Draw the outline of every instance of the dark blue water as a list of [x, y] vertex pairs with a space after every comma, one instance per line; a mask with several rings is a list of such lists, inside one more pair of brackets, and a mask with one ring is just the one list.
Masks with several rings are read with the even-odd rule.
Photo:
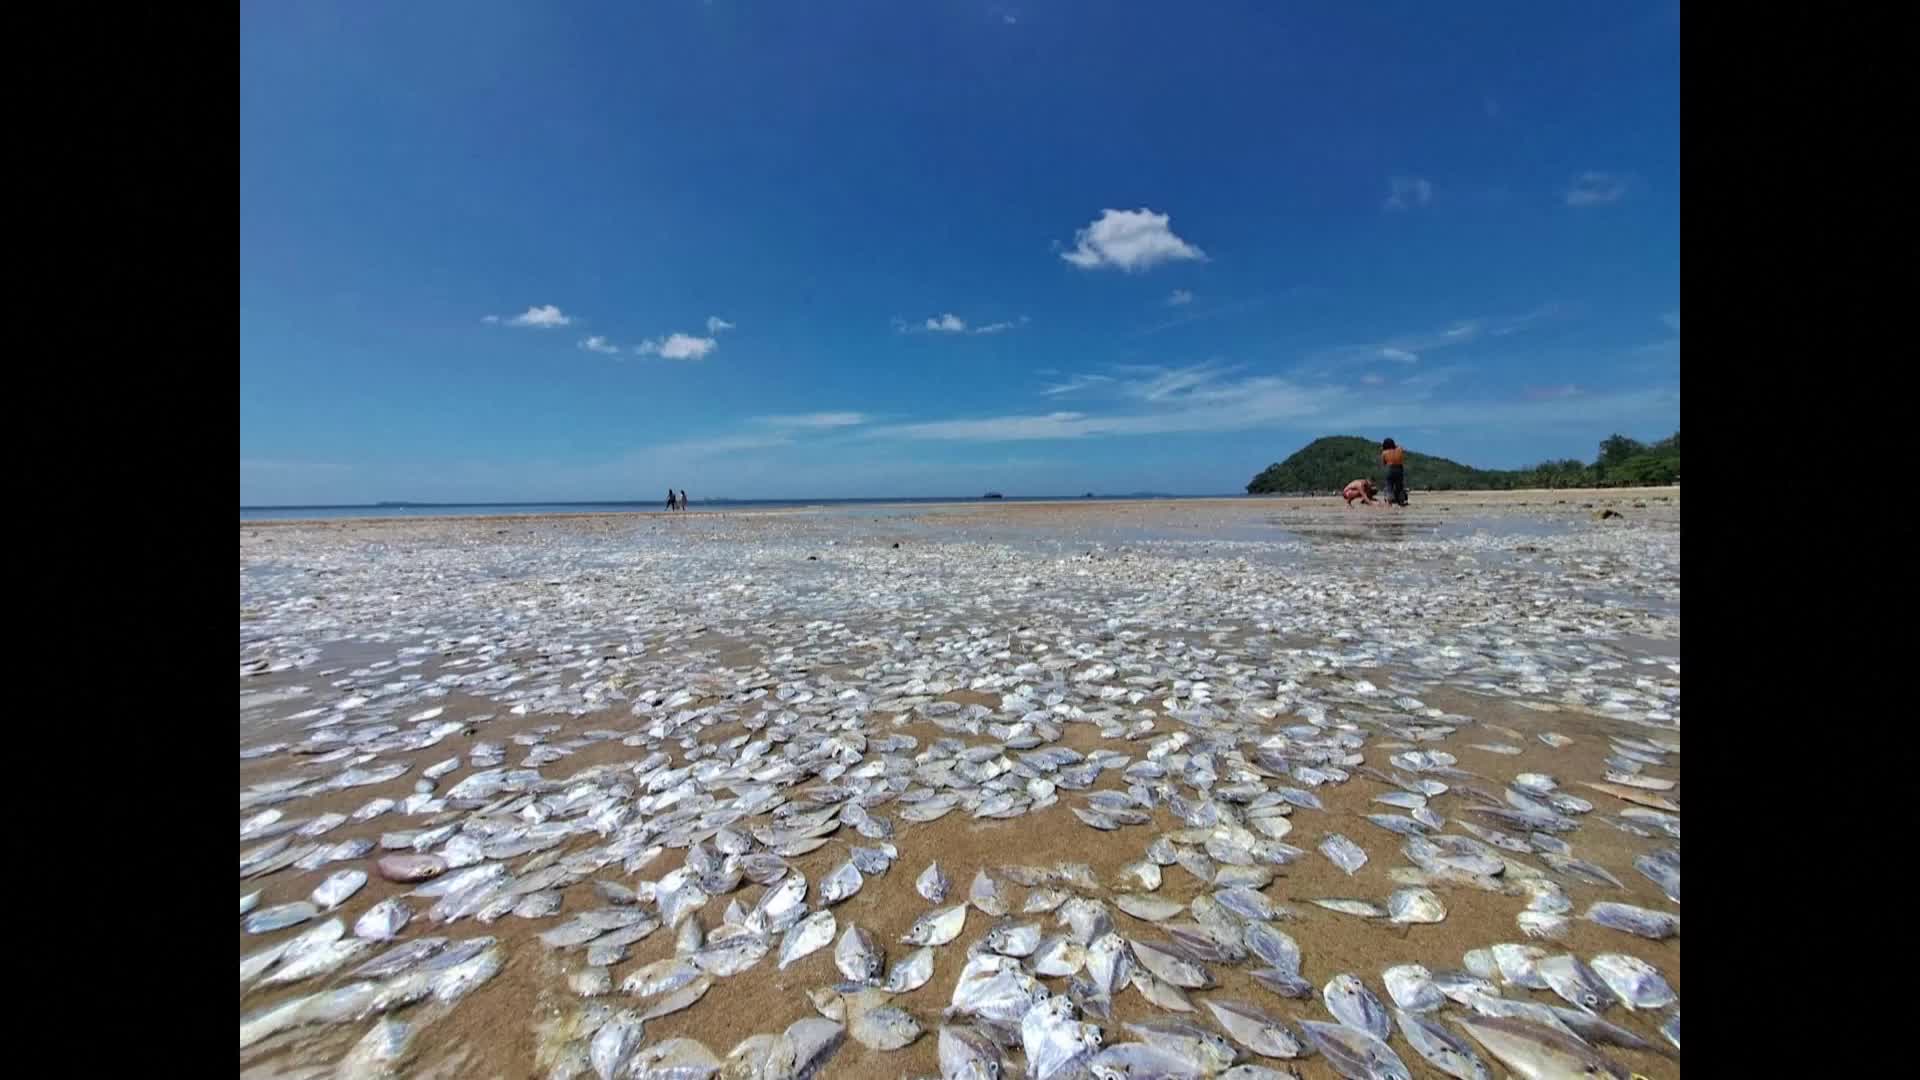
[[[240, 507], [240, 521], [267, 520], [409, 517], [630, 512], [664, 512], [664, 499], [639, 502], [483, 503], [460, 504], [394, 503], [378, 505], [289, 506]], [[689, 513], [813, 507], [826, 508], [848, 508], [918, 504], [981, 504], [1064, 501], [1124, 501], [1244, 497], [1240, 496], [1198, 495], [1096, 495], [1093, 500], [1070, 496], [1013, 496], [990, 500], [977, 497], [950, 497], [775, 500], [716, 500], [690, 504]]]

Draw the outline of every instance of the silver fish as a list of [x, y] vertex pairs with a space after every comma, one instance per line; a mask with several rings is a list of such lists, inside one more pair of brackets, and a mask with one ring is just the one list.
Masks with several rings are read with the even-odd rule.
[[1037, 924], [1002, 924], [991, 929], [983, 939], [982, 944], [987, 950], [1006, 956], [1023, 958], [1032, 955], [1039, 945], [1041, 938], [1041, 930]]
[[916, 891], [929, 902], [937, 904], [944, 901], [950, 888], [950, 880], [940, 868], [937, 862], [931, 862], [916, 880]]
[[1211, 1075], [1228, 1075], [1211, 1073], [1200, 1063], [1144, 1042], [1124, 1042], [1106, 1046], [1086, 1060], [1087, 1072], [1097, 1080], [1204, 1080]]
[[1135, 968], [1129, 972], [1127, 983], [1158, 1008], [1180, 1012], [1194, 1012], [1191, 999], [1183, 989], [1157, 977], [1145, 968]]
[[1390, 966], [1383, 971], [1383, 981], [1393, 1001], [1400, 1009], [1414, 1013], [1430, 1012], [1443, 1006], [1446, 1000], [1426, 967], [1416, 964]]
[[1163, 945], [1131, 939], [1127, 942], [1136, 962], [1158, 978], [1170, 984], [1186, 989], [1208, 988], [1216, 984], [1212, 973], [1203, 965], [1186, 954], [1184, 950], [1170, 943]]
[[1391, 1035], [1391, 1020], [1385, 1007], [1373, 993], [1354, 975], [1340, 974], [1333, 977], [1322, 989], [1323, 1002], [1328, 1011], [1341, 1023], [1367, 1033], [1384, 1042]]
[[353, 932], [358, 937], [376, 941], [392, 940], [406, 926], [411, 917], [411, 911], [399, 896], [386, 898], [366, 910], [355, 922]]
[[1053, 977], [1070, 976], [1078, 973], [1085, 966], [1088, 949], [1064, 936], [1055, 936], [1040, 943], [1033, 955], [1032, 967], [1035, 973], [1044, 976]]
[[1317, 898], [1309, 901], [1320, 907], [1340, 913], [1367, 918], [1383, 918], [1390, 914], [1387, 910], [1372, 902], [1353, 898]]
[[1668, 898], [1676, 904], [1680, 903], [1680, 872], [1678, 866], [1661, 860], [1650, 855], [1643, 854], [1635, 858], [1634, 865], [1639, 872], [1657, 885]]
[[1350, 877], [1368, 862], [1368, 855], [1360, 846], [1338, 833], [1328, 834], [1317, 849]]
[[1592, 1013], [1602, 1012], [1617, 1002], [1611, 991], [1596, 973], [1576, 956], [1567, 953], [1548, 957], [1538, 961], [1534, 967], [1553, 992], [1573, 1006]]
[[1000, 1080], [1006, 1071], [1002, 1053], [996, 1044], [973, 1027], [942, 1025], [938, 1035], [938, 1057], [942, 1080]]
[[1468, 1043], [1430, 1018], [1400, 1009], [1395, 1013], [1402, 1035], [1410, 1046], [1433, 1067], [1458, 1080], [1493, 1080], [1490, 1070]]
[[1613, 1080], [1630, 1080], [1627, 1070], [1600, 1055], [1578, 1039], [1548, 1027], [1515, 1018], [1479, 1016], [1454, 1021], [1512, 1072], [1526, 1080], [1559, 1080], [1564, 1077], [1607, 1077]]
[[783, 970], [796, 961], [832, 943], [837, 930], [836, 919], [830, 910], [822, 910], [800, 920], [787, 930], [782, 943], [778, 968]]
[[856, 894], [862, 886], [864, 878], [857, 866], [849, 859], [838, 866], [822, 880], [819, 890], [820, 898], [823, 904], [830, 905], [839, 903]]
[[589, 1062], [600, 1080], [611, 1080], [621, 1072], [638, 1050], [643, 1038], [643, 1028], [637, 1014], [630, 1010], [623, 1010], [602, 1024], [593, 1036], [589, 1045]]
[[907, 945], [941, 946], [952, 942], [963, 931], [968, 905], [962, 904], [953, 907], [931, 911], [921, 916], [900, 940]]
[[835, 965], [848, 980], [860, 983], [871, 983], [878, 979], [884, 968], [884, 951], [871, 932], [850, 923], [841, 935], [834, 954]]
[[350, 869], [333, 873], [312, 891], [310, 899], [324, 910], [329, 910], [340, 905], [364, 887], [369, 878], [364, 870]]
[[713, 977], [703, 975], [658, 998], [639, 1017], [640, 1022], [644, 1022], [683, 1010], [696, 1003], [713, 985]]
[[931, 947], [921, 947], [895, 962], [887, 974], [885, 985], [887, 990], [893, 993], [905, 993], [918, 989], [930, 980], [934, 966], [934, 957]]
[[1112, 899], [1116, 907], [1133, 917], [1152, 922], [1162, 922], [1185, 910], [1185, 905], [1159, 897], [1127, 892], [1113, 894]]
[[1328, 1065], [1347, 1080], [1411, 1080], [1411, 1074], [1403, 1062], [1386, 1043], [1365, 1031], [1340, 1024], [1301, 1020], [1300, 1026], [1307, 1041], [1324, 1056]]
[[1203, 1002], [1230, 1037], [1249, 1049], [1264, 1056], [1285, 1059], [1299, 1056], [1303, 1047], [1281, 1019], [1245, 1002], [1210, 998]]
[[1527, 937], [1535, 939], [1560, 941], [1565, 939], [1571, 930], [1571, 921], [1567, 916], [1531, 910], [1519, 912], [1515, 919], [1518, 926]]
[[641, 1048], [631, 1060], [628, 1073], [635, 1080], [704, 1080], [717, 1074], [724, 1064], [702, 1043], [692, 1038], [677, 1037]]
[[1548, 985], [1537, 969], [1537, 963], [1548, 955], [1544, 948], [1508, 943], [1492, 945], [1489, 950], [1502, 983], [1530, 989], [1549, 989]]
[[1064, 1073], [1099, 1049], [1102, 1036], [1099, 1027], [1076, 1020], [1073, 1006], [1067, 998], [1055, 996], [1039, 1001], [1027, 1009], [1020, 1019], [1021, 1046], [1028, 1062], [1028, 1074], [1031, 1080], [1045, 1080]]
[[1680, 1049], [1680, 1011], [1676, 1008], [1669, 1018], [1663, 1022], [1660, 1028], [1661, 1033], [1676, 1049]]
[[1397, 890], [1388, 897], [1387, 907], [1390, 920], [1397, 923], [1428, 924], [1442, 922], [1446, 916], [1446, 908], [1437, 895], [1424, 887], [1409, 887]]
[[1594, 902], [1589, 907], [1583, 918], [1607, 927], [1654, 940], [1661, 940], [1678, 935], [1680, 926], [1679, 916], [1615, 902]]
[[703, 976], [701, 970], [686, 958], [675, 956], [652, 962], [628, 975], [621, 985], [621, 991], [639, 998], [648, 998], [667, 994]]
[[1595, 955], [1591, 962], [1591, 968], [1628, 1010], [1651, 1010], [1664, 1008], [1678, 999], [1660, 972], [1650, 964], [1633, 956], [1618, 953]]
[[1047, 991], [1021, 968], [1018, 961], [983, 952], [971, 958], [963, 969], [955, 984], [947, 1013], [948, 1017], [971, 1016], [1002, 1023], [1015, 1023], [1031, 1006], [1047, 997]]
[[717, 976], [732, 976], [749, 969], [758, 963], [769, 950], [769, 940], [750, 932], [744, 932], [719, 940], [710, 938], [701, 951], [687, 958], [704, 971]]
[[982, 870], [977, 872], [969, 889], [969, 902], [984, 913], [996, 917], [1008, 914], [1009, 908], [1006, 900], [1001, 894], [997, 884]]
[[298, 901], [256, 911], [245, 920], [243, 927], [248, 934], [261, 934], [299, 924], [315, 917], [320, 912], [316, 905], [307, 901]]
[[294, 958], [283, 956], [280, 964], [260, 981], [262, 986], [280, 985], [331, 972], [336, 970], [361, 953], [373, 947], [373, 942], [356, 938], [348, 938], [329, 942], [311, 949]]
[[262, 892], [257, 890], [240, 898], [240, 915], [245, 916], [257, 906]]
[[918, 1021], [903, 1008], [885, 1003], [885, 995], [878, 990], [847, 996], [847, 1028], [854, 1040], [871, 1049], [885, 1051], [899, 1050], [915, 1041], [923, 1031]]

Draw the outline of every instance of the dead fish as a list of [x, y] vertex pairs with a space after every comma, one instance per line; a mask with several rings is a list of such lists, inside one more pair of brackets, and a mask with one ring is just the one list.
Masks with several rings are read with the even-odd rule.
[[337, 872], [329, 876], [313, 890], [310, 899], [324, 910], [329, 910], [340, 905], [364, 887], [368, 880], [368, 875], [363, 870], [351, 869]]
[[1414, 1013], [1430, 1012], [1444, 1005], [1446, 999], [1434, 982], [1431, 973], [1423, 966], [1416, 964], [1403, 964], [1389, 967], [1383, 971], [1383, 981], [1393, 1001], [1400, 1009]]
[[1676, 785], [1676, 781], [1645, 776], [1637, 773], [1608, 770], [1604, 777], [1606, 782], [1649, 791], [1671, 791]]
[[1366, 814], [1364, 819], [1386, 830], [1405, 836], [1423, 836], [1431, 830], [1427, 825], [1408, 817], [1388, 814]]
[[1343, 1025], [1302, 1019], [1300, 1026], [1308, 1042], [1324, 1056], [1328, 1065], [1348, 1080], [1411, 1080], [1411, 1074], [1401, 1059], [1382, 1041], [1366, 1031]]
[[1403, 809], [1412, 810], [1424, 808], [1427, 804], [1427, 797], [1420, 793], [1404, 791], [1394, 791], [1375, 796], [1371, 801]]
[[1585, 786], [1613, 796], [1619, 799], [1645, 807], [1677, 814], [1681, 813], [1679, 805], [1664, 797], [1622, 785], [1613, 783], [1582, 781]]
[[921, 947], [896, 961], [887, 975], [885, 985], [887, 990], [893, 993], [905, 993], [918, 989], [930, 980], [934, 966], [933, 950], [928, 947]]
[[1555, 871], [1592, 884], [1607, 885], [1625, 890], [1625, 884], [1603, 867], [1574, 857], [1558, 855], [1549, 852], [1541, 853], [1541, 860]]
[[1285, 1059], [1299, 1056], [1303, 1049], [1299, 1041], [1280, 1019], [1248, 1003], [1229, 999], [1209, 998], [1204, 1003], [1222, 1028], [1233, 1039], [1254, 1052], [1268, 1057]]
[[1159, 889], [1162, 881], [1162, 874], [1159, 866], [1149, 860], [1142, 859], [1122, 866], [1115, 876], [1114, 887], [1124, 889], [1137, 889], [1149, 892]]
[[886, 1003], [885, 994], [878, 991], [866, 991], [847, 996], [847, 1029], [855, 1041], [870, 1049], [888, 1051], [901, 1049], [915, 1041], [923, 1030], [917, 1020], [903, 1008]]
[[1476, 996], [1499, 997], [1499, 989], [1487, 978], [1464, 971], [1441, 971], [1433, 974], [1434, 986], [1448, 999], [1463, 1005], [1470, 1005]]
[[778, 969], [783, 970], [796, 961], [824, 947], [833, 941], [837, 930], [836, 920], [832, 912], [824, 909], [802, 919], [787, 930], [782, 943]]
[[997, 883], [982, 870], [977, 872], [969, 889], [969, 902], [984, 913], [996, 917], [1008, 915], [1009, 909], [1006, 899], [1001, 895]]
[[1388, 910], [1372, 902], [1355, 898], [1317, 898], [1309, 901], [1317, 906], [1340, 913], [1365, 918], [1383, 918], [1388, 916]]
[[1628, 1010], [1649, 1010], [1663, 1008], [1677, 1001], [1677, 997], [1658, 969], [1637, 957], [1616, 953], [1595, 955], [1591, 962], [1591, 968]]
[[1185, 906], [1177, 902], [1157, 897], [1125, 892], [1114, 894], [1112, 898], [1115, 905], [1130, 916], [1150, 922], [1161, 922], [1171, 918], [1185, 910]]
[[1244, 944], [1256, 956], [1272, 968], [1298, 973], [1301, 959], [1301, 949], [1291, 936], [1263, 922], [1247, 924], [1242, 934]]
[[245, 920], [243, 927], [248, 934], [261, 934], [299, 924], [315, 917], [320, 912], [316, 904], [306, 901], [298, 901], [256, 911]]
[[366, 910], [355, 922], [353, 932], [358, 937], [375, 941], [385, 941], [396, 937], [410, 920], [411, 911], [400, 897], [389, 897]]
[[1536, 962], [1535, 969], [1553, 992], [1572, 1005], [1591, 1013], [1603, 1012], [1617, 1002], [1611, 991], [1600, 977], [1576, 956], [1566, 953], [1544, 958]]
[[1323, 1004], [1340, 1023], [1365, 1032], [1384, 1042], [1391, 1034], [1391, 1021], [1383, 1003], [1356, 977], [1349, 974], [1340, 974], [1333, 977], [1322, 989]]
[[1317, 849], [1350, 877], [1368, 861], [1368, 856], [1360, 846], [1338, 833], [1328, 834]]
[[591, 1039], [589, 1046], [589, 1061], [600, 1080], [611, 1080], [620, 1073], [639, 1049], [643, 1036], [642, 1024], [636, 1013], [631, 1010], [622, 1010], [599, 1027]]
[[1087, 948], [1064, 936], [1055, 936], [1042, 942], [1033, 955], [1032, 968], [1035, 973], [1043, 976], [1054, 977], [1070, 976], [1078, 973], [1086, 964]]
[[703, 975], [690, 981], [658, 999], [638, 1017], [643, 1022], [672, 1014], [690, 1007], [703, 997], [713, 984], [712, 976]]
[[1516, 923], [1525, 936], [1532, 939], [1563, 941], [1571, 931], [1571, 920], [1565, 914], [1551, 913], [1525, 909], [1516, 916]]
[[950, 943], [963, 931], [968, 905], [962, 904], [929, 912], [920, 917], [900, 940], [904, 943], [913, 945], [940, 946]]
[[821, 1074], [827, 1063], [845, 1041], [846, 1030], [842, 1025], [818, 1018], [805, 1018], [790, 1025], [769, 1048], [760, 1074], [770, 1080], [808, 1080]]
[[676, 1037], [640, 1049], [633, 1057], [627, 1074], [636, 1080], [704, 1080], [717, 1074], [724, 1064], [704, 1044], [692, 1038]]
[[1680, 1049], [1680, 1011], [1676, 1008], [1669, 1018], [1660, 1026], [1661, 1033], [1676, 1049]]
[[1547, 983], [1537, 970], [1537, 963], [1548, 955], [1544, 948], [1508, 943], [1492, 945], [1489, 950], [1499, 976], [1504, 983], [1530, 989], [1550, 989]]
[[1403, 1037], [1423, 1059], [1440, 1071], [1459, 1080], [1492, 1080], [1491, 1072], [1466, 1041], [1427, 1017], [1400, 1009], [1395, 1014]]
[[1550, 1010], [1561, 1025], [1583, 1041], [1595, 1046], [1608, 1045], [1630, 1050], [1656, 1053], [1670, 1058], [1675, 1056], [1668, 1050], [1598, 1016], [1578, 1008], [1563, 1006], [1549, 1006]]
[[1255, 970], [1249, 974], [1259, 983], [1279, 996], [1294, 999], [1305, 999], [1311, 997], [1315, 988], [1295, 971], [1273, 968]]
[[1668, 898], [1675, 903], [1680, 903], [1680, 873], [1678, 867], [1667, 862], [1646, 854], [1635, 857], [1634, 866], [1639, 872], [1659, 887]]
[[701, 970], [684, 957], [669, 957], [645, 965], [627, 976], [621, 984], [621, 991], [637, 998], [651, 998], [670, 993], [691, 982], [703, 977]]
[[1630, 1080], [1629, 1071], [1600, 1055], [1578, 1039], [1545, 1026], [1514, 1018], [1479, 1016], [1454, 1021], [1485, 1048], [1495, 1058], [1525, 1080], [1559, 1080], [1564, 1077], [1607, 1077], [1613, 1080]]
[[1192, 1002], [1185, 990], [1157, 977], [1145, 968], [1133, 968], [1128, 975], [1128, 983], [1148, 1001], [1157, 1007], [1171, 1011], [1186, 1012], [1194, 1011]]
[[848, 980], [861, 983], [870, 983], [876, 980], [884, 969], [884, 951], [871, 933], [855, 925], [850, 924], [841, 935], [835, 950], [835, 965]]
[[1245, 888], [1227, 888], [1214, 893], [1213, 898], [1221, 907], [1244, 919], [1264, 921], [1275, 918], [1275, 906], [1269, 898], [1256, 890]]
[[1041, 930], [1037, 924], [1002, 924], [991, 929], [982, 940], [983, 946], [988, 950], [1001, 955], [1020, 958], [1030, 956], [1038, 948], [1041, 938]]
[[819, 895], [822, 903], [828, 905], [838, 904], [856, 894], [862, 886], [864, 878], [857, 866], [849, 859], [838, 866], [822, 880], [819, 889]]
[[950, 887], [950, 880], [940, 868], [937, 862], [931, 862], [916, 879], [916, 891], [929, 902], [937, 904], [944, 901]]
[[1680, 926], [1679, 916], [1615, 902], [1597, 902], [1591, 904], [1583, 917], [1604, 926], [1654, 940], [1661, 940], [1678, 935]]
[[1003, 1053], [996, 1044], [973, 1027], [942, 1025], [938, 1035], [938, 1057], [942, 1080], [999, 1080], [1006, 1072]]
[[1086, 1070], [1096, 1080], [1133, 1080], [1139, 1078], [1157, 1080], [1203, 1080], [1211, 1075], [1228, 1076], [1211, 1073], [1200, 1063], [1144, 1042], [1124, 1042], [1105, 1046], [1086, 1060]]
[[1389, 896], [1387, 904], [1388, 915], [1392, 922], [1407, 924], [1429, 924], [1441, 922], [1446, 916], [1446, 908], [1437, 895], [1427, 888], [1417, 886], [1399, 889]]
[[1172, 985], [1186, 989], [1208, 988], [1216, 984], [1213, 975], [1200, 963], [1172, 944], [1158, 944], [1129, 939], [1128, 944], [1136, 962], [1158, 978]]
[[1101, 1035], [1099, 1028], [1075, 1019], [1072, 1003], [1064, 997], [1050, 997], [1036, 1003], [1024, 1013], [1020, 1020], [1021, 1045], [1028, 1062], [1028, 1074], [1031, 1080], [1043, 1080], [1067, 1073], [1100, 1047]]

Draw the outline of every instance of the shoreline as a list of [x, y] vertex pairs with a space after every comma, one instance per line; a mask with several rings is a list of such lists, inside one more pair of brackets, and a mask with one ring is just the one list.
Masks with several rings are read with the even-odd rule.
[[[705, 517], [727, 517], [806, 514], [882, 508], [891, 511], [921, 511], [946, 507], [996, 511], [1074, 507], [1198, 507], [1273, 504], [1312, 509], [1344, 506], [1340, 495], [1298, 495], [1264, 494], [1137, 499], [1117, 498], [1065, 498], [1008, 502], [997, 500], [821, 503], [778, 507], [719, 508], [680, 512], [652, 509], [456, 514], [390, 514], [344, 517], [298, 517], [239, 520], [241, 529], [364, 524], [553, 520], [565, 521], [604, 518], [672, 518], [684, 513]], [[1679, 501], [1679, 486], [1661, 487], [1422, 491], [1412, 490], [1421, 501], [1452, 505], [1532, 505], [1533, 500], [1546, 499], [1559, 503], [1581, 501]]]

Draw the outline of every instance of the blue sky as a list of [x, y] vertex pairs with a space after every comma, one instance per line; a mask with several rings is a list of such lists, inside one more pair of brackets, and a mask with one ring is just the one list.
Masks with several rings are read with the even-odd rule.
[[240, 194], [240, 490], [242, 503], [656, 498], [670, 484], [696, 498], [1238, 491], [1256, 471], [1322, 434], [1359, 434], [1489, 467], [1593, 453], [1611, 431], [1658, 439], [1679, 426], [1678, 4], [1213, 4], [677, 0], [562, 4], [242, 4]]

